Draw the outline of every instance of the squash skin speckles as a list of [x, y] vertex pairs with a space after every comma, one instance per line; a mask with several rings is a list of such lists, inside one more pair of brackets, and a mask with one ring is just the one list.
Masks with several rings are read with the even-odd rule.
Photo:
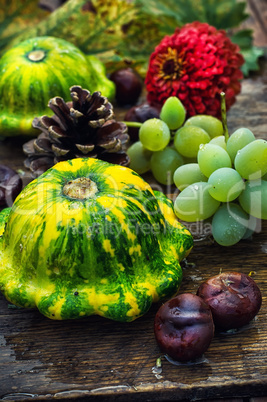
[[[3, 210], [0, 214], [0, 283], [0, 289], [10, 302], [21, 307], [37, 307], [41, 313], [52, 319], [73, 319], [96, 314], [113, 320], [125, 322], [134, 320], [147, 312], [152, 303], [174, 295], [178, 291], [182, 278], [182, 271], [179, 263], [190, 251], [193, 245], [193, 239], [190, 233], [177, 219], [174, 213], [172, 203], [164, 194], [152, 191], [151, 187], [139, 176], [129, 168], [114, 165], [95, 159], [85, 158], [59, 163], [32, 182], [20, 193], [11, 209]], [[79, 200], [68, 197], [62, 190], [66, 182], [81, 177], [88, 178], [96, 184], [98, 191], [88, 198]]]
[[[106, 77], [104, 64], [94, 56], [87, 56], [71, 43], [63, 39], [45, 36], [28, 39], [11, 48], [4, 53], [0, 60], [0, 97], [1, 101], [0, 118], [0, 133], [5, 136], [36, 135], [36, 130], [32, 126], [33, 118], [40, 115], [52, 115], [52, 111], [47, 106], [49, 99], [58, 96], [70, 101], [69, 88], [78, 84], [92, 92], [99, 91], [111, 101], [115, 96], [115, 84]], [[37, 60], [38, 53], [45, 55]]]

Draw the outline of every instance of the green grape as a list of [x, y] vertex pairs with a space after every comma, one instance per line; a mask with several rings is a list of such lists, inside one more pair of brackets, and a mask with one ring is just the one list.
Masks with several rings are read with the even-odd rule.
[[174, 203], [174, 207], [175, 213], [179, 219], [189, 222], [194, 222], [206, 219], [212, 216], [218, 208], [220, 204], [220, 202], [211, 197], [208, 191], [209, 187], [208, 183], [204, 182], [198, 182], [193, 184], [192, 184], [179, 193]]
[[198, 164], [196, 163], [188, 163], [177, 168], [174, 173], [173, 179], [175, 184], [177, 188], [181, 191], [188, 186], [197, 182], [205, 182], [208, 180], [207, 179], [201, 171]]
[[230, 136], [227, 142], [226, 148], [229, 155], [230, 155], [232, 162], [234, 162], [236, 154], [240, 150], [245, 146], [255, 140], [255, 136], [254, 135], [249, 129], [245, 128], [239, 128]]
[[175, 170], [184, 163], [182, 156], [174, 149], [167, 146], [164, 150], [153, 153], [150, 161], [151, 165], [151, 169], [154, 177], [158, 182], [165, 185], [169, 184], [173, 184], [173, 175]]
[[199, 127], [193, 126], [184, 126], [176, 131], [174, 139], [174, 146], [179, 153], [183, 156], [188, 158], [192, 158], [196, 157], [199, 149], [200, 144], [208, 143], [210, 140], [209, 134]]
[[215, 213], [212, 220], [212, 233], [214, 238], [217, 243], [223, 246], [229, 246], [233, 245], [237, 243], [242, 239], [246, 232], [249, 225], [249, 216], [242, 209], [238, 204], [232, 203], [223, 203]]
[[186, 111], [183, 105], [177, 97], [173, 96], [167, 99], [164, 104], [161, 110], [160, 115], [160, 119], [164, 121], [168, 126], [170, 130], [176, 130], [183, 125], [186, 115]]
[[212, 138], [210, 142], [208, 143], [212, 144], [217, 145], [221, 147], [226, 150], [227, 149], [226, 146], [225, 136], [223, 135], [221, 136], [219, 136]]
[[183, 157], [184, 161], [184, 164], [195, 163], [197, 163], [197, 157], [191, 158], [189, 158]]
[[215, 117], [208, 115], [197, 115], [193, 116], [188, 119], [187, 120], [184, 125], [186, 126], [190, 125], [197, 126], [203, 129], [209, 134], [210, 138], [214, 138], [214, 137], [223, 135], [224, 129], [223, 131], [223, 126], [221, 121]]
[[259, 219], [267, 219], [267, 181], [261, 180], [254, 180], [252, 181], [247, 181], [246, 184], [245, 190], [240, 194], [239, 198], [239, 202], [243, 209], [249, 214]]
[[152, 153], [152, 152], [144, 148], [141, 142], [139, 141], [138, 141], [134, 143], [128, 148], [127, 153], [130, 158], [130, 163], [129, 167], [133, 170], [140, 174], [146, 173], [146, 172], [150, 170], [150, 160]]
[[141, 142], [145, 148], [151, 151], [159, 151], [165, 148], [168, 144], [170, 140], [170, 131], [166, 123], [161, 120], [156, 118], [152, 118], [145, 121], [141, 126], [139, 132], [139, 138]]
[[256, 218], [251, 215], [249, 217], [249, 224], [243, 237], [242, 238], [242, 239], [246, 239], [250, 238], [253, 234], [255, 232], [260, 230], [261, 226], [261, 220]]
[[223, 167], [231, 167], [232, 165], [230, 157], [226, 151], [220, 146], [208, 143], [209, 144], [204, 144], [200, 146], [197, 157], [198, 163], [201, 170], [204, 175], [208, 177], [216, 170]]
[[257, 139], [247, 145], [237, 152], [234, 163], [235, 168], [244, 179], [255, 180], [261, 177], [267, 173], [267, 141], [261, 139]]
[[242, 178], [237, 171], [231, 168], [221, 168], [214, 171], [210, 176], [208, 180], [208, 184], [210, 184], [209, 192], [212, 197], [219, 201], [224, 202], [228, 202], [232, 201], [238, 197], [241, 193], [245, 186], [244, 182]]

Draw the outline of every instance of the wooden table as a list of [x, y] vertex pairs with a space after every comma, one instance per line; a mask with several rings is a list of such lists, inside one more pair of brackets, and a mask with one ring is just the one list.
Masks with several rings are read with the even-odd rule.
[[[261, 232], [254, 235], [252, 240], [243, 241], [232, 247], [224, 248], [210, 242], [196, 242], [193, 250], [188, 259], [189, 265], [184, 267], [184, 277], [180, 292], [195, 292], [200, 282], [222, 270], [235, 270], [247, 273], [255, 271], [254, 279], [262, 290], [263, 302], [262, 307], [256, 319], [240, 331], [230, 334], [217, 333], [201, 364], [173, 366], [159, 351], [153, 333], [153, 320], [159, 305], [154, 305], [148, 314], [132, 323], [125, 324], [117, 323], [98, 317], [91, 317], [75, 321], [56, 322], [50, 320], [40, 315], [37, 311], [11, 308], [3, 296], [0, 296], [0, 400], [39, 401], [43, 400], [108, 401], [175, 401], [204, 400], [235, 397], [235, 401], [243, 400], [253, 402], [267, 400], [261, 396], [267, 395], [267, 307], [266, 303], [267, 291], [267, 222], [264, 221]], [[236, 128], [243, 126], [250, 128], [258, 138], [267, 138], [267, 56], [261, 63], [261, 70], [243, 81], [242, 91], [228, 115], [228, 124], [230, 133]], [[21, 150], [22, 139], [8, 139], [0, 143], [0, 162], [17, 169], [23, 169], [23, 154]], [[157, 374], [153, 369], [159, 356], [162, 360], [162, 372]], [[253, 11], [247, 24], [258, 22]], [[253, 7], [263, 5], [263, 1], [249, 1]], [[256, 30], [259, 40], [263, 40], [261, 35]]]

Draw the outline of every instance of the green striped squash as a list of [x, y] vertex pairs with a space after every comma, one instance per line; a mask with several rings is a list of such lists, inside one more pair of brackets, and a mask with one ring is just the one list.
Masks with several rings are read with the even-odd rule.
[[179, 261], [188, 255], [193, 245], [192, 235], [177, 219], [174, 213], [172, 202], [162, 193], [153, 191], [149, 184], [131, 169], [90, 158], [78, 159], [61, 162], [27, 185], [17, 198], [11, 209], [2, 211], [3, 217], [0, 221], [0, 234], [0, 289], [8, 300], [15, 305], [27, 308], [37, 307], [41, 313], [52, 319], [75, 319], [83, 316], [98, 315], [122, 322], [131, 321], [145, 314], [153, 302], [165, 299], [177, 293], [182, 277], [182, 272]]
[[94, 56], [87, 56], [72, 44], [65, 40], [49, 36], [29, 39], [8, 50], [0, 60], [0, 135], [6, 136], [23, 135], [35, 135], [37, 131], [32, 128], [32, 120], [37, 116], [45, 114], [52, 115], [51, 111], [47, 106], [49, 99], [58, 96], [63, 97], [67, 101], [70, 97], [69, 88], [74, 85], [79, 85], [91, 92], [99, 91], [111, 101], [115, 94], [115, 84], [106, 77], [104, 65]]

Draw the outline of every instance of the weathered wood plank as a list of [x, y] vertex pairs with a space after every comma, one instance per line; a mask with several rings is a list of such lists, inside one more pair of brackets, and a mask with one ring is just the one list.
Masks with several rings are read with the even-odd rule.
[[[252, 240], [241, 241], [237, 246], [224, 248], [212, 243], [197, 243], [188, 259], [192, 265], [185, 266], [181, 292], [196, 292], [199, 283], [220, 270], [236, 270], [248, 273], [255, 270], [255, 279], [263, 293], [263, 304], [257, 318], [241, 331], [231, 334], [216, 334], [202, 364], [174, 366], [162, 356], [162, 372], [158, 377], [151, 371], [161, 354], [155, 342], [153, 331], [153, 320], [159, 305], [155, 305], [145, 316], [132, 323], [124, 324], [116, 323], [97, 317], [92, 317], [75, 321], [58, 322], [48, 320], [36, 311], [10, 308], [4, 297], [0, 295], [0, 400], [48, 400], [52, 399], [65, 400], [137, 401], [204, 400], [223, 398], [238, 400], [243, 397], [253, 402], [267, 394], [267, 324], [266, 320], [267, 308], [267, 223], [265, 220], [261, 233], [257, 233]], [[241, 94], [237, 97], [237, 101], [228, 114], [228, 123], [230, 132], [241, 126], [249, 127], [258, 138], [267, 138], [267, 60], [262, 65], [260, 72], [243, 81]], [[0, 162], [16, 169], [23, 169], [23, 155], [21, 146], [27, 139], [13, 138], [0, 142]], [[124, 111], [120, 110], [117, 116], [123, 116]]]
[[98, 396], [108, 400], [113, 400], [115, 396], [124, 400], [146, 400], [152, 397], [156, 401], [171, 400], [175, 394], [176, 401], [188, 398], [207, 398], [254, 395], [262, 395], [267, 392], [267, 381], [266, 290], [266, 281], [267, 225], [265, 225], [263, 233], [256, 235], [253, 242], [245, 241], [236, 246], [222, 250], [219, 245], [203, 246], [196, 246], [188, 260], [196, 266], [184, 267], [184, 279], [180, 291], [196, 292], [199, 283], [220, 270], [231, 269], [248, 273], [252, 270], [256, 271], [255, 279], [263, 292], [263, 306], [256, 320], [241, 331], [231, 335], [217, 334], [205, 356], [205, 361], [199, 365], [185, 365], [175, 366], [162, 357], [162, 373], [158, 379], [151, 370], [161, 354], [155, 342], [153, 332], [153, 321], [158, 305], [154, 306], [148, 314], [135, 322], [126, 324], [115, 323], [98, 317], [92, 317], [77, 321], [56, 322], [47, 319], [34, 310], [10, 309], [2, 296], [0, 302], [1, 331], [0, 362], [0, 397], [8, 398], [10, 394], [30, 393], [37, 399], [56, 394], [58, 399], [68, 399], [80, 397], [94, 398]]
[[266, 47], [267, 41], [267, 9], [265, 0], [247, 0], [247, 9], [249, 17], [243, 24], [244, 28], [252, 29], [253, 33], [254, 45], [261, 47]]

